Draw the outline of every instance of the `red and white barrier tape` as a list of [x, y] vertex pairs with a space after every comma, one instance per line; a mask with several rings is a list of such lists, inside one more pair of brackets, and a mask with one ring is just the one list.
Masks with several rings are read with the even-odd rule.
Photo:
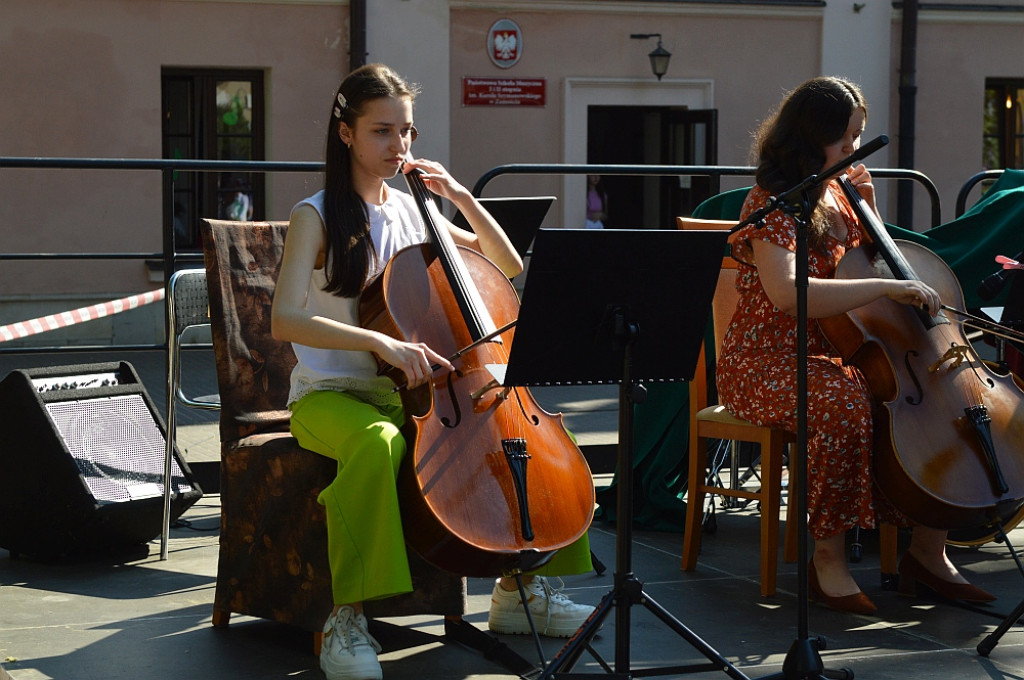
[[0, 343], [96, 319], [137, 308], [164, 299], [164, 289], [160, 288], [151, 291], [52, 315], [48, 315], [34, 319], [0, 326]]

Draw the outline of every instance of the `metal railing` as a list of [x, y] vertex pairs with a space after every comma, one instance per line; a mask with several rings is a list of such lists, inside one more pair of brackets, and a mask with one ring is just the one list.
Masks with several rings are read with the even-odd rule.
[[[471, 190], [474, 196], [480, 197], [484, 188], [492, 179], [504, 175], [579, 175], [596, 174], [601, 175], [686, 176], [709, 176], [712, 180], [710, 195], [717, 195], [720, 191], [720, 179], [725, 176], [754, 176], [755, 168], [750, 166], [698, 166], [676, 165], [622, 165], [548, 164], [508, 164], [493, 168], [482, 175]], [[931, 208], [931, 227], [941, 224], [941, 202], [937, 188], [930, 178], [916, 170], [885, 168], [871, 169], [872, 178], [907, 180], [919, 183], [928, 194]]]
[[955, 211], [954, 217], [958, 218], [963, 215], [966, 210], [966, 203], [969, 195], [974, 186], [981, 182], [998, 179], [1003, 173], [1002, 169], [982, 171], [969, 178], [962, 186], [956, 198]]
[[[149, 159], [0, 157], [0, 169], [75, 169], [140, 170], [161, 172], [163, 196], [172, 196], [174, 191], [174, 175], [178, 172], [322, 172], [322, 162], [228, 161], [176, 159]], [[471, 190], [475, 196], [480, 196], [484, 187], [494, 178], [503, 175], [541, 174], [550, 175], [586, 175], [707, 176], [712, 179], [711, 196], [719, 192], [721, 178], [727, 176], [753, 177], [755, 168], [747, 166], [624, 165], [590, 164], [509, 164], [495, 167], [483, 174]], [[0, 253], [0, 261], [23, 260], [162, 260], [165, 287], [178, 264], [202, 262], [201, 253], [177, 253], [173, 227], [174, 219], [172, 202], [168, 201], [162, 224], [163, 248], [162, 252]], [[117, 350], [150, 350], [167, 348], [166, 331], [164, 343], [144, 344], [49, 346], [0, 348], [0, 354], [13, 353], [76, 352]], [[872, 175], [879, 178], [915, 181], [923, 186], [931, 201], [932, 227], [940, 223], [941, 207], [938, 192], [931, 180], [918, 171], [899, 169], [873, 169]]]
[[[83, 169], [144, 170], [161, 172], [163, 196], [173, 196], [175, 172], [322, 172], [322, 162], [221, 161], [213, 160], [163, 159], [61, 158], [19, 157], [0, 157], [0, 170], [20, 168], [25, 169]], [[160, 260], [163, 264], [164, 288], [179, 263], [202, 263], [202, 254], [194, 252], [177, 252], [174, 236], [173, 201], [166, 201], [167, 205], [162, 224], [163, 248], [162, 252], [8, 253], [0, 252], [0, 261], [25, 260]], [[22, 353], [75, 352], [118, 350], [151, 350], [167, 348], [167, 335], [165, 331], [164, 343], [135, 344], [16, 347], [7, 348], [0, 346], [0, 354]]]

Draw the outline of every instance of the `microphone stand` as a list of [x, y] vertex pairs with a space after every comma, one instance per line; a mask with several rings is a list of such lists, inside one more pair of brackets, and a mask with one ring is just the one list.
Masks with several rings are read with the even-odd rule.
[[763, 679], [808, 680], [827, 678], [838, 680], [853, 680], [853, 671], [845, 668], [836, 670], [825, 669], [819, 652], [826, 647], [826, 640], [821, 636], [809, 637], [808, 548], [806, 505], [807, 481], [807, 291], [809, 279], [809, 263], [807, 237], [807, 225], [812, 211], [808, 193], [887, 144], [887, 136], [881, 135], [837, 163], [818, 174], [809, 177], [777, 197], [771, 197], [766, 205], [732, 228], [732, 233], [749, 224], [762, 224], [767, 215], [780, 209], [792, 216], [796, 223], [796, 272], [795, 283], [797, 302], [797, 419], [795, 467], [797, 475], [797, 488], [802, 491], [797, 495], [795, 513], [798, 529], [798, 615], [797, 638], [792, 644], [784, 660], [782, 672], [767, 676]]

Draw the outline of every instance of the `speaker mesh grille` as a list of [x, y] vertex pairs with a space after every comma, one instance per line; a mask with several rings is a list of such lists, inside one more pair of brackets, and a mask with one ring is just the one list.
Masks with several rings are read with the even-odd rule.
[[[60, 402], [47, 403], [46, 408], [94, 497], [100, 503], [121, 502], [162, 496], [165, 448], [165, 440], [142, 396], [135, 394]], [[177, 460], [172, 457], [172, 487], [177, 494], [192, 490]]]

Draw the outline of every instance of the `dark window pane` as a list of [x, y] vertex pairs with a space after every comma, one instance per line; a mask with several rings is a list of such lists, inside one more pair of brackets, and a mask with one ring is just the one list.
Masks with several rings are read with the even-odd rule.
[[218, 147], [217, 152], [217, 158], [223, 160], [252, 160], [252, 139], [248, 137], [219, 137], [217, 143]]
[[192, 135], [192, 121], [190, 113], [193, 107], [191, 82], [182, 80], [175, 79], [165, 82], [164, 92], [165, 112], [165, 135]]
[[[165, 157], [184, 159], [254, 160], [263, 158], [263, 73], [250, 70], [198, 69], [168, 69], [164, 71], [162, 96], [164, 101], [163, 145]], [[229, 219], [264, 219], [264, 177], [262, 173], [220, 173], [177, 171], [173, 173], [173, 195], [165, 197], [165, 211], [174, 216], [176, 250], [187, 250], [199, 247], [199, 220], [206, 217]]]
[[234, 220], [251, 220], [253, 216], [253, 206], [252, 179], [251, 175], [242, 173], [218, 173], [219, 183], [218, 187], [219, 203], [218, 215], [221, 219]]
[[999, 152], [999, 140], [995, 137], [986, 137], [983, 141], [983, 159], [982, 164], [985, 169], [997, 169], [1001, 167]]
[[174, 159], [189, 159], [194, 157], [192, 151], [194, 143], [194, 139], [187, 137], [172, 137], [167, 140], [168, 150], [168, 157]]
[[252, 83], [245, 81], [219, 81], [216, 86], [217, 133], [222, 134], [247, 134], [251, 132], [252, 114]]
[[999, 124], [999, 116], [1002, 114], [999, 108], [1002, 104], [999, 91], [994, 89], [986, 89], [985, 94], [985, 103], [983, 123], [983, 132], [987, 135], [993, 135], [998, 134]]

